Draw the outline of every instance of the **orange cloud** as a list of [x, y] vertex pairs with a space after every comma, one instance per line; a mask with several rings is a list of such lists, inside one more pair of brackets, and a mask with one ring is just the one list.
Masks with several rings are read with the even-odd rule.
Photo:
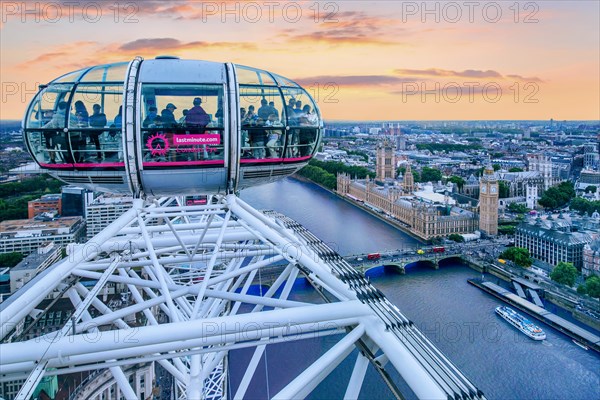
[[150, 38], [146, 39], [138, 39], [131, 42], [128, 42], [118, 47], [118, 51], [129, 53], [133, 52], [136, 53], [142, 52], [165, 51], [163, 50], [174, 51], [194, 49], [199, 50], [205, 48], [221, 48], [256, 50], [257, 46], [253, 43], [247, 42], [207, 42], [203, 41], [183, 42], [177, 39], [171, 38]]
[[68, 61], [70, 57], [75, 57], [82, 54], [85, 54], [90, 48], [99, 45], [95, 42], [89, 41], [79, 41], [58, 46], [52, 50], [48, 52], [40, 54], [34, 58], [21, 63], [17, 65], [17, 68], [28, 69], [42, 64], [47, 65], [64, 65], [64, 61]]
[[256, 51], [257, 47], [254, 43], [244, 42], [206, 42], [202, 41], [182, 42], [173, 38], [150, 38], [146, 39], [139, 39], [122, 44], [114, 43], [104, 45], [94, 42], [76, 42], [56, 47], [18, 65], [19, 68], [31, 68], [42, 65], [55, 67], [63, 71], [67, 71], [100, 64], [121, 61], [137, 55], [143, 55], [147, 57], [152, 57], [165, 52], [172, 54], [177, 54], [183, 51], [188, 51], [212, 49], [226, 49]]
[[483, 70], [474, 70], [470, 69], [459, 72], [457, 71], [448, 70], [431, 68], [431, 69], [422, 70], [418, 69], [398, 69], [394, 71], [401, 75], [431, 76], [444, 77], [454, 77], [477, 78], [498, 78], [502, 76], [501, 74], [495, 71], [491, 70], [481, 71]]
[[298, 78], [294, 81], [303, 86], [308, 87], [315, 84], [324, 85], [332, 85], [348, 87], [359, 87], [388, 86], [401, 84], [405, 82], [413, 81], [409, 78], [400, 78], [396, 76], [384, 75], [362, 75], [342, 76], [325, 75], [321, 76]]
[[426, 77], [446, 77], [450, 78], [454, 77], [463, 78], [486, 79], [490, 78], [509, 79], [515, 79], [520, 81], [537, 82], [539, 83], [544, 82], [541, 78], [535, 77], [525, 77], [515, 74], [503, 75], [495, 70], [479, 70], [469, 69], [461, 71], [457, 71], [433, 68], [428, 69], [397, 69], [393, 71], [399, 75], [428, 76]]
[[397, 34], [402, 30], [398, 26], [398, 20], [369, 15], [364, 12], [349, 11], [334, 13], [321, 13], [314, 17], [317, 21], [321, 21], [317, 25], [319, 29], [309, 32], [299, 32], [295, 29], [290, 29], [284, 30], [280, 36], [285, 37], [289, 43], [298, 41], [322, 43], [337, 45], [343, 44], [392, 45], [404, 44], [394, 40], [381, 39], [384, 37], [396, 36], [390, 34], [390, 30]]

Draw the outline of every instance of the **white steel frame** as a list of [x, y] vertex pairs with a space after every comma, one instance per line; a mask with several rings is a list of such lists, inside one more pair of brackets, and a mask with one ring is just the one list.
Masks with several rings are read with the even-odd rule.
[[[345, 392], [338, 396], [350, 399], [358, 398], [370, 360], [385, 368], [395, 368], [417, 397], [424, 399], [448, 399], [448, 390], [432, 371], [427, 354], [415, 356], [410, 343], [392, 332], [386, 319], [371, 307], [308, 245], [307, 241], [282, 223], [254, 209], [234, 195], [209, 196], [207, 205], [187, 207], [179, 197], [135, 201], [132, 208], [86, 244], [71, 246], [67, 258], [43, 271], [1, 306], [0, 381], [27, 379], [17, 398], [27, 399], [43, 376], [109, 368], [126, 399], [137, 397], [122, 371], [123, 366], [156, 361], [171, 374], [176, 382], [178, 399], [244, 398], [267, 345], [320, 336], [339, 335], [341, 339], [305, 370], [271, 397], [275, 399], [303, 398], [310, 393], [360, 344], [354, 367]], [[19, 333], [26, 316], [40, 313], [40, 304], [50, 294], [63, 291], [74, 307], [72, 320], [60, 330], [29, 341], [19, 341]], [[227, 355], [230, 350], [250, 347], [255, 349], [236, 393], [227, 393]], [[308, 303], [288, 299], [294, 280], [304, 275], [327, 296], [328, 302]], [[101, 296], [110, 286], [128, 294], [130, 302], [121, 308], [111, 307], [101, 301]], [[267, 270], [280, 271], [263, 297], [249, 294], [250, 284], [257, 284]], [[239, 312], [242, 303], [254, 305], [250, 312]], [[91, 289], [83, 285], [81, 281], [97, 281]], [[418, 339], [428, 346], [434, 347], [424, 339]]]

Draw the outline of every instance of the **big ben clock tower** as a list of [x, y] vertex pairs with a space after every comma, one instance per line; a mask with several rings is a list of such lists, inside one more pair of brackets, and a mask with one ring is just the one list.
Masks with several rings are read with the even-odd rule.
[[479, 210], [480, 214], [479, 229], [489, 235], [497, 235], [498, 231], [498, 207], [499, 193], [498, 182], [493, 169], [489, 164], [485, 169], [482, 177], [480, 183]]

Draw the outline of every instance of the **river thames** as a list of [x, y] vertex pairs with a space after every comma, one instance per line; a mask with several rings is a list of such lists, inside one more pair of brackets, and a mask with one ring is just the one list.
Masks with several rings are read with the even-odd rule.
[[[372, 284], [381, 289], [392, 302], [427, 335], [430, 340], [445, 354], [491, 399], [600, 399], [600, 355], [577, 346], [566, 336], [540, 322], [536, 322], [547, 333], [547, 339], [541, 343], [531, 340], [494, 314], [494, 308], [502, 303], [497, 299], [468, 284], [467, 279], [481, 276], [477, 272], [457, 262], [446, 262], [437, 271], [414, 264], [408, 267], [406, 275], [386, 273], [381, 269], [372, 270], [368, 274]], [[240, 197], [258, 209], [274, 209], [298, 221], [342, 255], [384, 251], [401, 248], [417, 248], [418, 241], [313, 184], [289, 178], [272, 184], [242, 191]], [[278, 354], [276, 347], [269, 352], [268, 384], [255, 382], [250, 391], [255, 398], [273, 395], [286, 379], [285, 354]], [[310, 398], [340, 398], [338, 390], [346, 385], [353, 360], [351, 355], [337, 372], [320, 385]], [[390, 397], [377, 375], [371, 371], [366, 378], [372, 381], [365, 384], [360, 397], [365, 399]], [[311, 346], [318, 350], [328, 344], [315, 341], [297, 347], [303, 358], [310, 359]], [[316, 295], [308, 288], [299, 284], [292, 297], [308, 299]], [[268, 385], [272, 390], [262, 388]]]

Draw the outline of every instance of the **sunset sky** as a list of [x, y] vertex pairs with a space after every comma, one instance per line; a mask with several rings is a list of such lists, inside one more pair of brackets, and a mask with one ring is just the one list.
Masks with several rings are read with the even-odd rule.
[[2, 16], [0, 23], [1, 119], [20, 119], [38, 84], [47, 82], [69, 71], [98, 64], [129, 60], [137, 55], [149, 59], [161, 54], [214, 61], [229, 61], [273, 71], [301, 83], [315, 97], [326, 120], [450, 120], [517, 119], [596, 120], [600, 117], [600, 1], [477, 2], [343, 1], [249, 1], [175, 1], [171, 2], [133, 1], [12, 2], [1, 0]]

